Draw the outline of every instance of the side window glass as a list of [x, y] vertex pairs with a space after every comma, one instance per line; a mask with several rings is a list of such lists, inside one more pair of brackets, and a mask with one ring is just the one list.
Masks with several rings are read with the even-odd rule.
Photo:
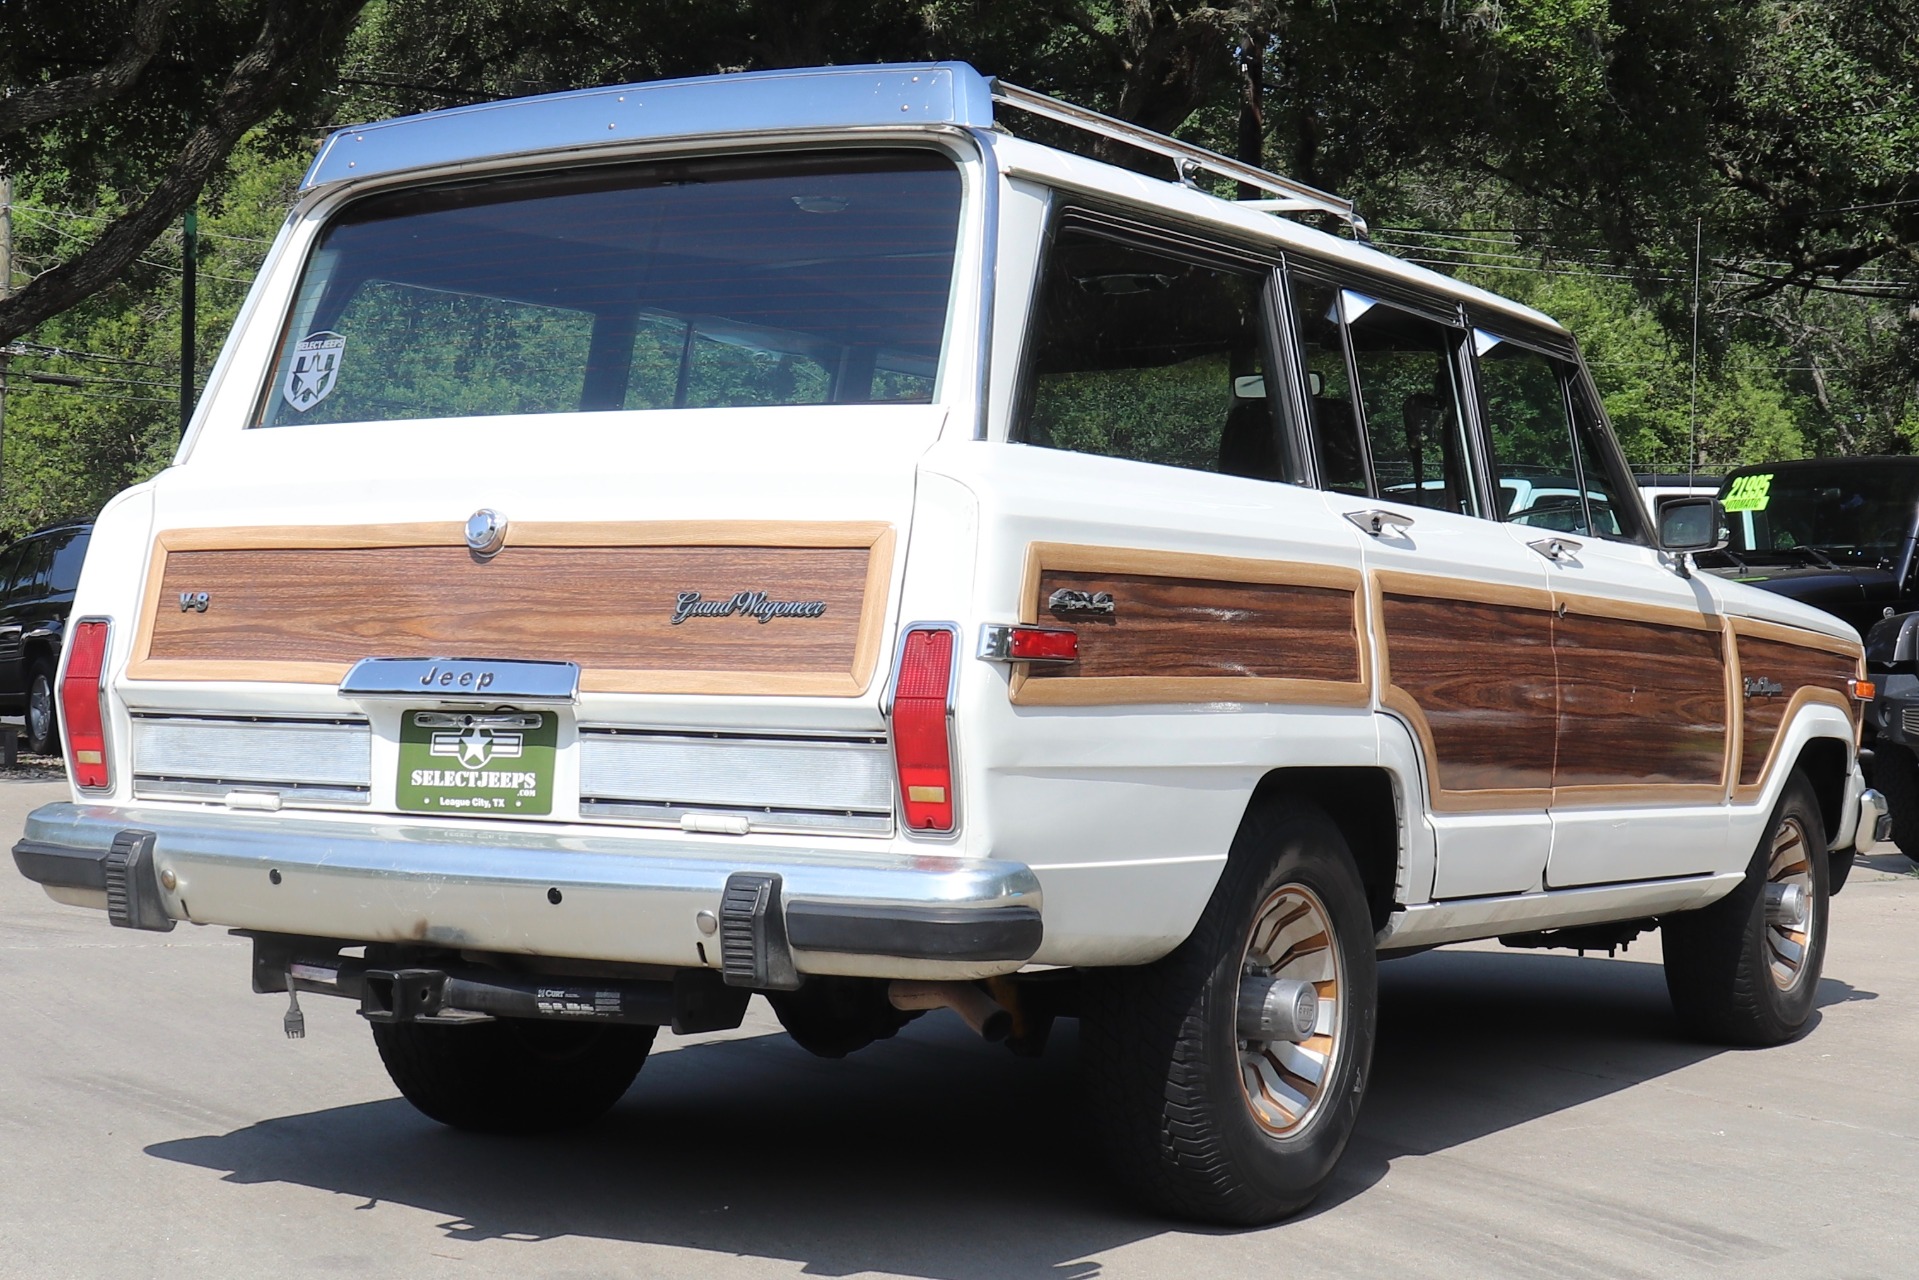
[[17, 577], [23, 555], [31, 544], [17, 543], [0, 551], [0, 603], [10, 600], [13, 594], [14, 581]]
[[1578, 469], [1564, 391], [1557, 363], [1547, 356], [1478, 329], [1474, 334], [1495, 482], [1496, 515], [1515, 523], [1568, 533], [1589, 534], [1585, 504], [1577, 478]]
[[1024, 439], [1031, 444], [1191, 469], [1269, 479], [1281, 478], [1278, 434], [1265, 389], [1264, 341], [1259, 316], [1263, 274], [1207, 267], [1069, 227], [1056, 238], [1041, 284], [1033, 337], [1032, 382]]
[[49, 543], [46, 538], [37, 538], [26, 544], [11, 594], [17, 600], [36, 600], [48, 594]]
[[1364, 497], [1369, 493], [1365, 461], [1345, 354], [1339, 311], [1339, 293], [1333, 286], [1295, 277], [1292, 286], [1295, 319], [1309, 403], [1310, 433], [1317, 451], [1323, 488]]
[[1578, 381], [1576, 370], [1570, 365], [1561, 367], [1567, 379], [1576, 443], [1591, 521], [1591, 531], [1599, 536], [1619, 540], [1634, 540], [1640, 535], [1640, 499], [1634, 490], [1624, 488], [1607, 460], [1606, 431], [1602, 419]]
[[1349, 330], [1373, 472], [1381, 498], [1470, 515], [1479, 513], [1472, 486], [1456, 351], [1463, 332], [1346, 290], [1341, 292], [1341, 307]]
[[68, 536], [53, 552], [50, 577], [51, 588], [54, 593], [69, 594], [76, 591], [90, 535], [84, 531]]

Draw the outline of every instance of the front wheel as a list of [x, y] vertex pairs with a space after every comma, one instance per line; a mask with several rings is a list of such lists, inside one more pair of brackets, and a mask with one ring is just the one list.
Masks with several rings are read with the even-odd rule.
[[1829, 916], [1829, 859], [1821, 812], [1811, 784], [1795, 769], [1751, 860], [1744, 879], [1730, 894], [1707, 907], [1666, 918], [1662, 923], [1665, 975], [1674, 1007], [1681, 1021], [1702, 1038], [1737, 1045], [1760, 1046], [1778, 1044], [1798, 1036], [1810, 1018], [1822, 969]]
[[[1344, 838], [1323, 811], [1305, 801], [1289, 800], [1247, 817], [1215, 892], [1191, 937], [1153, 965], [1088, 973], [1082, 1019], [1082, 1061], [1095, 1122], [1116, 1175], [1148, 1206], [1180, 1216], [1237, 1226], [1267, 1223], [1305, 1208], [1325, 1186], [1353, 1131], [1370, 1065], [1376, 1020], [1376, 955], [1365, 893]], [[1255, 1034], [1241, 1009], [1243, 995], [1273, 980], [1308, 984], [1316, 997], [1316, 1015], [1290, 1037]]]
[[27, 702], [25, 718], [25, 748], [30, 754], [43, 755], [55, 754], [59, 750], [56, 700], [54, 694], [55, 665], [43, 657], [35, 660], [29, 671], [27, 686]]
[[657, 1028], [509, 1018], [470, 1025], [435, 1025], [429, 1022], [372, 1024], [374, 1040], [391, 1079], [408, 1101], [430, 1118], [454, 1128], [497, 1133], [552, 1132], [593, 1121], [614, 1105], [632, 1084], [653, 1043]]

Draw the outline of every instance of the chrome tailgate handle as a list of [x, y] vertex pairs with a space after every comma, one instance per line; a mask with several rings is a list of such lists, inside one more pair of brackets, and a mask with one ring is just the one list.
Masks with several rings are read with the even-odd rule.
[[1344, 513], [1346, 518], [1363, 531], [1376, 538], [1385, 536], [1389, 528], [1397, 535], [1401, 535], [1415, 523], [1412, 517], [1401, 513], [1380, 509], [1368, 509]]
[[401, 699], [420, 702], [503, 704], [570, 704], [577, 701], [580, 667], [574, 662], [440, 658], [365, 658], [356, 663], [339, 686], [340, 697], [361, 701]]

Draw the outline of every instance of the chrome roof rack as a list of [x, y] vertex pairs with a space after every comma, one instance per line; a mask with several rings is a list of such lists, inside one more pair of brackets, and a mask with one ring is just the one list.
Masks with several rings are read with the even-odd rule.
[[1370, 243], [1367, 225], [1349, 200], [1233, 158], [1120, 119], [994, 78], [990, 83], [992, 102], [1173, 160], [1179, 181], [1190, 186], [1197, 173], [1208, 172], [1270, 193], [1275, 198], [1238, 201], [1249, 209], [1277, 214], [1309, 212], [1324, 213], [1345, 222], [1359, 241]]

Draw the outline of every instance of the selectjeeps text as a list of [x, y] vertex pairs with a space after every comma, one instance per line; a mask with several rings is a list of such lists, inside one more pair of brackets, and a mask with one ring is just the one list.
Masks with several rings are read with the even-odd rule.
[[[117, 497], [98, 518], [58, 679], [73, 800], [37, 810], [14, 853], [23, 874], [124, 928], [224, 925], [253, 939], [256, 991], [332, 996], [356, 1000], [397, 1087], [428, 1116], [467, 1129], [521, 1130], [590, 1121], [627, 1090], [657, 1034], [736, 1026], [755, 992], [809, 1050], [843, 1056], [938, 1006], [1032, 1054], [1056, 1017], [1077, 1017], [1094, 1124], [1119, 1178], [1155, 1207], [1205, 1220], [1258, 1223], [1300, 1209], [1325, 1185], [1351, 1133], [1370, 1071], [1378, 958], [1469, 938], [1592, 948], [1660, 928], [1674, 1006], [1700, 1034], [1756, 1045], [1792, 1038], [1808, 1021], [1827, 939], [1828, 899], [1885, 812], [1856, 767], [1862, 648], [1843, 622], [1689, 566], [1718, 532], [1711, 498], [1667, 499], [1650, 528], [1571, 336], [1546, 316], [1377, 252], [1345, 200], [945, 63], [776, 72], [602, 89], [452, 110], [340, 131], [325, 141], [214, 372], [173, 468]], [[1138, 158], [1156, 177], [1013, 136], [1035, 117], [1054, 135]]]

